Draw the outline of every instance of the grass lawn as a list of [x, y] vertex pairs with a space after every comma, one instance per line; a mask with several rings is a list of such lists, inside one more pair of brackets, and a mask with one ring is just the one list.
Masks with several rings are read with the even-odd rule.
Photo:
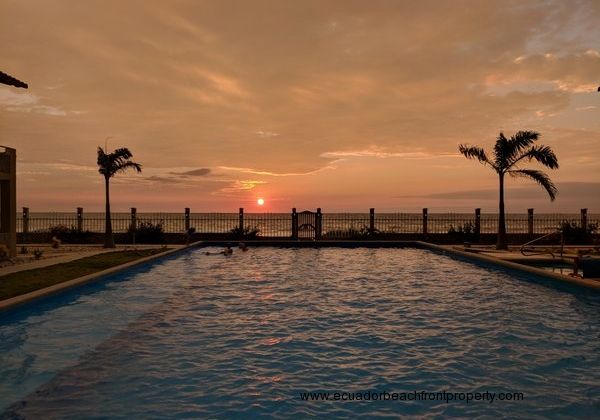
[[0, 300], [6, 299], [17, 296], [63, 282], [110, 268], [119, 265], [145, 257], [153, 255], [164, 251], [166, 249], [147, 249], [145, 250], [133, 250], [109, 252], [83, 258], [68, 262], [35, 269], [27, 270], [5, 275], [0, 277]]

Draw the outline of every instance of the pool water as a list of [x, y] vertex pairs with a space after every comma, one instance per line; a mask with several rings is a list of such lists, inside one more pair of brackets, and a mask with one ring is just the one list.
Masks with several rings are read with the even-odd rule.
[[[0, 414], [7, 418], [60, 418], [287, 417], [409, 416], [600, 417], [600, 296], [580, 290], [558, 290], [529, 275], [477, 265], [421, 249], [291, 249], [257, 248], [228, 257], [203, 255], [203, 250], [195, 250], [0, 315]], [[523, 401], [404, 401], [303, 401], [300, 392], [373, 392], [406, 393], [423, 391], [523, 393]]]

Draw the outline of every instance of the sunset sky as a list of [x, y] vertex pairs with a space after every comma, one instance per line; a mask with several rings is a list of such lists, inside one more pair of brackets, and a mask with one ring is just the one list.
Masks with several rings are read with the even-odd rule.
[[[103, 181], [96, 168], [96, 146], [129, 147], [144, 173], [119, 175], [111, 182], [114, 211], [179, 211], [188, 206], [194, 211], [282, 211], [320, 207], [325, 211], [367, 211], [370, 206], [382, 211], [448, 211], [495, 210], [497, 206], [497, 177], [488, 169], [457, 154], [458, 143], [478, 144], [490, 149], [500, 131], [510, 134], [519, 129], [540, 131], [541, 142], [554, 148], [561, 167], [550, 174], [561, 190], [555, 203], [551, 203], [543, 190], [527, 180], [508, 180], [507, 211], [520, 211], [532, 206], [542, 212], [578, 212], [581, 207], [600, 213], [600, 67], [600, 1], [361, 1], [90, 1], [0, 0], [0, 69], [30, 84], [28, 91], [0, 85], [0, 144], [18, 149], [18, 206], [29, 206], [32, 211], [65, 211], [81, 206], [90, 211], [103, 209]], [[259, 209], [256, 199], [266, 200]]]

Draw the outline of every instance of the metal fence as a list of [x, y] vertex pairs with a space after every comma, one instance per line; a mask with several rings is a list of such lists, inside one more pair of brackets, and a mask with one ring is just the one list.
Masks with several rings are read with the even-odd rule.
[[[300, 237], [319, 236], [324, 239], [363, 236], [375, 233], [392, 234], [441, 234], [457, 232], [497, 233], [498, 215], [478, 212], [468, 213], [428, 213], [426, 209], [421, 213], [376, 213], [372, 208], [370, 213], [321, 213], [319, 208], [318, 212], [266, 213], [244, 213], [242, 208], [239, 213], [192, 213], [188, 209], [181, 213], [113, 213], [111, 216], [113, 231], [117, 233], [125, 233], [133, 227], [139, 229], [148, 224], [161, 226], [165, 233], [182, 233], [193, 227], [197, 233], [216, 234], [224, 234], [236, 231], [261, 237], [285, 238], [294, 236], [294, 217], [300, 217], [300, 223], [296, 222]], [[72, 213], [30, 213], [25, 209], [17, 218], [17, 227], [19, 232], [48, 232], [59, 226], [83, 231], [103, 232], [105, 227], [104, 213], [84, 213], [82, 209]], [[565, 222], [578, 226], [591, 226], [600, 224], [600, 214], [588, 214], [585, 208], [578, 214], [534, 214], [532, 210], [523, 214], [506, 214], [507, 233], [517, 234], [545, 234], [557, 229]]]

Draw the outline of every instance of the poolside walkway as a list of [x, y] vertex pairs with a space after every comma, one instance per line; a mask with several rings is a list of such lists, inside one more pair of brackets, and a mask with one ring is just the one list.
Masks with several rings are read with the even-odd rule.
[[549, 252], [550, 247], [538, 247], [540, 252], [536, 253], [529, 251], [527, 256], [520, 252], [520, 247], [509, 247], [509, 250], [496, 250], [494, 246], [476, 246], [466, 247], [462, 245], [442, 245], [443, 248], [454, 249], [467, 252], [484, 255], [510, 261], [527, 263], [528, 262], [550, 262], [562, 258], [567, 259], [571, 259], [577, 256], [577, 250], [588, 250], [594, 248], [591, 246], [564, 246], [562, 257], [558, 248], [552, 248], [554, 256]]
[[[27, 244], [28, 254], [18, 256], [12, 259], [12, 263], [0, 267], [0, 276], [6, 275], [22, 271], [40, 268], [68, 262], [86, 257], [109, 252], [137, 249], [154, 249], [161, 248], [161, 245], [136, 245], [135, 247], [131, 245], [119, 245], [115, 248], [111, 249], [104, 248], [100, 245], [64, 245], [57, 249], [53, 249], [49, 244]], [[43, 251], [41, 259], [37, 260], [33, 257], [32, 251], [36, 249]], [[182, 247], [177, 245], [169, 245], [169, 248], [177, 248]], [[17, 249], [22, 248], [19, 244]]]

